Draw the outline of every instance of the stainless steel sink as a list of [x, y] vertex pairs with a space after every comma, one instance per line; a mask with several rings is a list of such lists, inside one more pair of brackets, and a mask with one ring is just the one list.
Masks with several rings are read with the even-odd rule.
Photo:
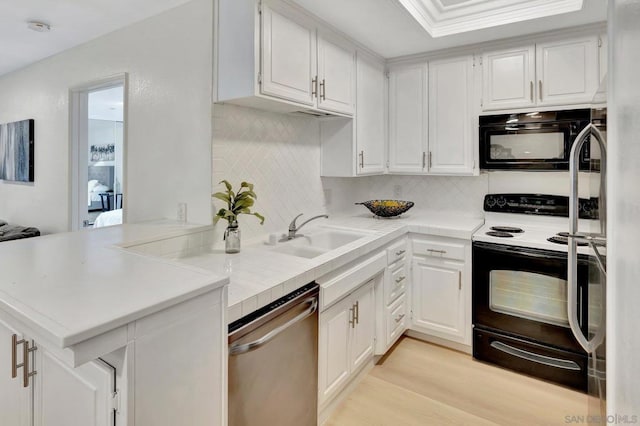
[[280, 243], [273, 249], [274, 251], [299, 257], [309, 258], [313, 258], [367, 236], [371, 235], [371, 232], [356, 230], [349, 230], [326, 228], [322, 227], [314, 230], [306, 234], [298, 236], [294, 239]]

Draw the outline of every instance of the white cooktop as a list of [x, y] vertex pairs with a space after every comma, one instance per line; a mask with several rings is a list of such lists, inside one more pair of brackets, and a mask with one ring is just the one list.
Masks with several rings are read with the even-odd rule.
[[[569, 232], [569, 218], [559, 217], [537, 216], [522, 214], [485, 212], [485, 223], [472, 235], [472, 240], [500, 244], [533, 248], [563, 252], [568, 252], [567, 245], [551, 242], [547, 239], [561, 232]], [[486, 234], [496, 226], [504, 226], [520, 228], [524, 231], [520, 233], [511, 233], [512, 237], [499, 237]], [[580, 219], [578, 229], [582, 232], [599, 232], [599, 221]], [[579, 252], [589, 254], [588, 247], [579, 247]]]

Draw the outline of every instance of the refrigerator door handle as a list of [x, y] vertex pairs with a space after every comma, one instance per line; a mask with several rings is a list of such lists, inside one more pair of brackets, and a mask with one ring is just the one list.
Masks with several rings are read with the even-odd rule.
[[[601, 230], [601, 237], [606, 238], [606, 148], [602, 134], [591, 122], [577, 136], [571, 150], [569, 163], [570, 169], [569, 227], [569, 235], [574, 236], [578, 235], [578, 180], [580, 152], [584, 144], [591, 140], [588, 136], [592, 135], [598, 143], [601, 152], [600, 173], [600, 198], [599, 203]], [[601, 345], [605, 336], [605, 314], [603, 314], [595, 334], [590, 341], [582, 331], [578, 320], [577, 303], [577, 238], [569, 238], [568, 245], [568, 276], [567, 313], [570, 327], [577, 341], [587, 353], [593, 353], [597, 347]], [[599, 266], [606, 275], [605, 266], [600, 258], [599, 253], [595, 248], [595, 241], [592, 246], [596, 252], [596, 257]]]

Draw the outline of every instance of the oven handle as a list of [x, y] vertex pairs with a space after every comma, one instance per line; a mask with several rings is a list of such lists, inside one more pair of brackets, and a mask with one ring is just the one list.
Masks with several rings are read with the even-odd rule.
[[318, 298], [314, 296], [302, 302], [311, 305], [303, 312], [282, 325], [272, 330], [257, 340], [244, 344], [235, 344], [229, 348], [229, 355], [240, 355], [254, 350], [266, 344], [290, 327], [303, 320], [315, 313], [318, 307]]
[[508, 354], [514, 356], [533, 362], [557, 368], [569, 370], [580, 371], [581, 369], [579, 365], [574, 361], [561, 359], [538, 354], [514, 347], [498, 341], [494, 341], [489, 344], [493, 348]]
[[[605, 322], [606, 314], [601, 315], [601, 319], [595, 334], [590, 341], [583, 333], [578, 319], [577, 304], [578, 275], [577, 270], [577, 242], [578, 229], [579, 207], [578, 191], [579, 153], [585, 143], [591, 139], [587, 136], [593, 135], [599, 145], [601, 153], [599, 213], [602, 239], [606, 242], [606, 148], [602, 134], [591, 122], [579, 133], [571, 149], [569, 166], [570, 182], [569, 215], [569, 233], [571, 237], [568, 241], [568, 274], [567, 313], [570, 327], [577, 341], [588, 354], [593, 353], [604, 342], [606, 324]], [[598, 264], [606, 279], [606, 265], [601, 264], [601, 258]], [[605, 286], [602, 282], [600, 286], [603, 293]], [[599, 242], [603, 247], [607, 243]], [[593, 246], [597, 253], [597, 248]]]
[[493, 243], [474, 242], [473, 245], [477, 248], [489, 251], [520, 255], [525, 255], [529, 257], [548, 259], [550, 258], [564, 261], [566, 258], [563, 252], [551, 252], [547, 250], [542, 251], [542, 250], [516, 246], [506, 246]]

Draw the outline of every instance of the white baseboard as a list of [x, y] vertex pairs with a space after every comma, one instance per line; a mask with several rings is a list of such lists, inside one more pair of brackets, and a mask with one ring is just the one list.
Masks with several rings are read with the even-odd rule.
[[428, 335], [417, 331], [411, 330], [406, 330], [405, 335], [413, 338], [445, 347], [461, 352], [466, 353], [472, 355], [472, 346], [450, 341], [441, 338]]

